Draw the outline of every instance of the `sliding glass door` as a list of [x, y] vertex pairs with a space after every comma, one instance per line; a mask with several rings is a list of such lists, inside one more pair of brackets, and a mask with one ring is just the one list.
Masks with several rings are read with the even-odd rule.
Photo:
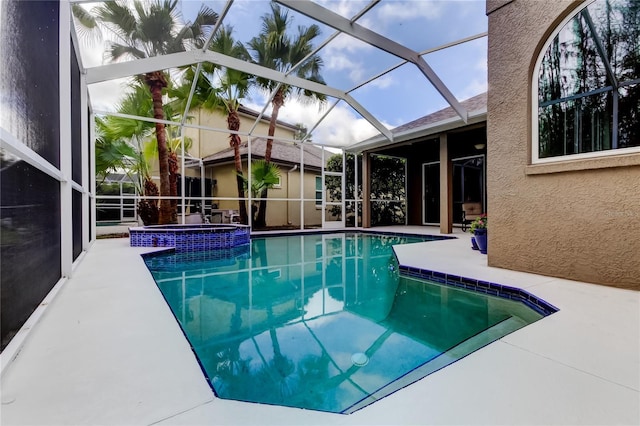
[[423, 186], [422, 190], [423, 198], [422, 221], [425, 225], [429, 224], [436, 225], [440, 222], [440, 162], [424, 163], [422, 169], [422, 178]]
[[465, 202], [478, 202], [482, 203], [483, 211], [486, 211], [485, 190], [485, 155], [467, 157], [453, 160], [453, 223], [461, 223], [462, 217], [462, 204]]

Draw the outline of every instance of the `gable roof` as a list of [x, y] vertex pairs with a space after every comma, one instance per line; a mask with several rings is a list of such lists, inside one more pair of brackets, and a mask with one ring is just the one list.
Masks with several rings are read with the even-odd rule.
[[393, 137], [393, 141], [389, 141], [382, 134], [365, 140], [354, 145], [347, 150], [350, 151], [359, 151], [386, 146], [439, 133], [479, 122], [486, 121], [487, 111], [487, 92], [484, 92], [459, 103], [468, 111], [468, 122], [465, 124], [453, 108], [449, 107], [440, 110], [399, 126], [391, 130]]
[[[295, 165], [300, 163], [300, 143], [295, 143], [285, 142], [274, 139], [272, 145], [271, 161], [286, 164]], [[312, 144], [304, 144], [304, 166], [319, 169], [323, 168], [322, 155], [322, 149]], [[219, 164], [226, 163], [234, 160], [234, 149], [230, 147], [202, 159], [205, 165]], [[266, 151], [266, 138], [254, 138], [251, 143], [252, 153], [252, 159], [263, 159]], [[241, 142], [240, 149], [240, 155], [245, 159], [248, 155], [248, 142]]]
[[[392, 134], [396, 135], [407, 131], [407, 130], [420, 128], [452, 118], [459, 118], [456, 112], [450, 107], [448, 107], [443, 109], [392, 129]], [[486, 110], [487, 100], [487, 91], [461, 102], [461, 105], [465, 107], [469, 113], [483, 109]]]

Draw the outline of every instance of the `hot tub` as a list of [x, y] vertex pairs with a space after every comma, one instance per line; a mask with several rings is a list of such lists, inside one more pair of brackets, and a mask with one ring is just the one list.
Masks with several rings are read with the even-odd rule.
[[175, 248], [176, 252], [188, 252], [218, 249], [226, 249], [250, 243], [250, 227], [246, 225], [234, 224], [219, 225], [215, 224], [187, 224], [183, 225], [159, 225], [136, 227], [129, 227], [130, 241], [130, 247], [168, 247]]

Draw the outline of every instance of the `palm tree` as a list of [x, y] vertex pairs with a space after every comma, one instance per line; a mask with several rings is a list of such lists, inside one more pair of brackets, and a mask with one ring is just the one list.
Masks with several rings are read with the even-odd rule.
[[[144, 196], [159, 196], [159, 190], [151, 178], [151, 166], [153, 159], [158, 157], [157, 144], [151, 139], [155, 128], [154, 124], [146, 121], [132, 119], [114, 115], [96, 118], [96, 175], [102, 175], [105, 171], [122, 170], [134, 181], [137, 191]], [[148, 116], [152, 110], [153, 104], [147, 88], [138, 82], [130, 85], [130, 89], [120, 102], [117, 108], [118, 113], [134, 116]], [[158, 200], [142, 200], [139, 204], [139, 213], [145, 224], [158, 224]], [[181, 141], [169, 132], [168, 147], [171, 159], [181, 148]], [[179, 115], [168, 105], [164, 108], [168, 117], [175, 120]], [[187, 138], [184, 143], [187, 150], [191, 140]], [[174, 175], [170, 180], [175, 187], [176, 179]], [[178, 163], [174, 157], [173, 162]]]
[[[194, 21], [187, 24], [181, 22], [178, 0], [156, 0], [149, 2], [137, 0], [132, 2], [118, 1], [105, 2], [92, 10], [95, 20], [83, 15], [81, 20], [76, 12], [76, 18], [87, 28], [95, 28], [99, 26], [110, 34], [109, 46], [107, 53], [112, 62], [127, 58], [132, 59], [140, 59], [183, 51], [192, 46], [203, 46], [206, 34], [204, 29], [215, 24], [219, 16], [209, 7], [202, 5]], [[171, 196], [169, 153], [164, 123], [155, 123], [155, 132], [158, 150], [160, 181], [160, 196]], [[160, 70], [144, 74], [140, 80], [148, 86], [153, 102], [153, 117], [160, 120], [165, 119], [163, 106], [162, 93], [168, 84], [168, 75]], [[170, 200], [162, 199], [160, 205], [159, 224], [170, 223], [176, 215]]]
[[[250, 189], [254, 198], [258, 198], [260, 194], [265, 193], [268, 189], [272, 189], [280, 180], [280, 176], [281, 176], [279, 167], [275, 164], [261, 160], [255, 160], [251, 166], [252, 179]], [[257, 215], [259, 206], [255, 205], [252, 208], [252, 213], [254, 222], [257, 221], [256, 215]], [[247, 180], [243, 176], [243, 184], [246, 185], [248, 184]]]
[[98, 184], [102, 183], [109, 173], [115, 173], [121, 170], [128, 170], [133, 162], [137, 154], [132, 146], [125, 140], [115, 136], [108, 131], [109, 127], [106, 118], [97, 116], [95, 120], [96, 137], [95, 144], [95, 166], [96, 176], [102, 178]]
[[[240, 128], [240, 119], [238, 113], [238, 109], [240, 105], [240, 99], [245, 98], [253, 81], [251, 75], [227, 67], [223, 68], [208, 62], [202, 64], [192, 103], [194, 107], [198, 106], [208, 110], [223, 110], [227, 115], [227, 125], [230, 132], [230, 145], [234, 150], [234, 160], [237, 177], [237, 184], [240, 221], [244, 224], [248, 223], [247, 209], [245, 199], [243, 172], [240, 151], [241, 137], [236, 133]], [[232, 34], [233, 30], [230, 25], [219, 29], [212, 40], [209, 49], [222, 54], [236, 58], [246, 60], [250, 59], [249, 53], [241, 42], [234, 40]], [[184, 93], [178, 98], [186, 99], [184, 91], [191, 88], [195, 74], [195, 66], [185, 72], [185, 82], [180, 90]]]
[[[306, 59], [304, 63], [299, 63], [313, 52], [312, 41], [320, 35], [320, 28], [315, 24], [308, 27], [298, 26], [298, 33], [294, 36], [290, 36], [287, 31], [292, 22], [287, 11], [282, 9], [277, 3], [271, 3], [271, 14], [262, 15], [262, 32], [248, 43], [255, 63], [282, 72], [290, 72], [295, 66], [295, 74], [299, 77], [323, 84], [325, 83], [320, 74], [323, 63], [319, 56], [313, 55]], [[263, 78], [257, 78], [257, 84], [267, 91], [272, 92], [276, 90], [272, 100], [272, 110], [264, 159], [268, 164], [271, 160], [272, 144], [279, 110], [291, 95], [296, 95], [306, 100], [323, 102], [327, 99], [324, 95], [282, 84]], [[266, 204], [267, 190], [261, 194], [260, 206], [255, 226], [260, 227], [266, 226]]]

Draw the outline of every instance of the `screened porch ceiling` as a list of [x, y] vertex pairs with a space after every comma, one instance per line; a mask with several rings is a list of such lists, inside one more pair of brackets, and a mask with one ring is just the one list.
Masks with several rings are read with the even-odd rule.
[[[93, 112], [99, 114], [116, 114], [119, 100], [132, 76], [158, 70], [168, 70], [173, 80], [179, 80], [186, 66], [209, 62], [297, 88], [326, 95], [326, 101], [321, 104], [288, 97], [278, 115], [279, 120], [304, 126], [306, 135], [303, 140], [328, 147], [348, 150], [360, 142], [373, 137], [392, 143], [394, 139], [391, 129], [449, 106], [453, 108], [463, 124], [467, 122], [468, 112], [460, 102], [486, 90], [486, 38], [487, 22], [484, 0], [368, 0], [276, 0], [292, 21], [290, 34], [298, 33], [298, 26], [318, 25], [321, 34], [312, 40], [313, 51], [322, 61], [321, 75], [326, 85], [295, 76], [295, 72], [311, 55], [289, 68], [277, 70], [209, 50], [213, 34], [228, 25], [233, 27], [233, 37], [246, 45], [262, 28], [261, 17], [270, 13], [270, 2], [266, 0], [193, 1], [183, 0], [180, 9], [182, 22], [191, 23], [203, 5], [212, 9], [219, 15], [216, 25], [209, 28], [204, 48], [194, 48], [178, 53], [112, 62], [108, 59], [107, 40], [114, 40], [113, 33], [103, 31], [101, 41], [89, 36], [76, 24], [73, 31], [81, 63], [85, 70]], [[254, 86], [246, 98], [240, 99], [243, 105], [258, 112], [258, 117], [251, 128], [240, 128], [239, 135], [266, 138], [257, 125], [262, 118], [271, 116], [274, 90], [269, 93]], [[167, 123], [229, 134], [227, 129], [211, 128], [184, 119]], [[72, 1], [90, 12], [102, 2]], [[154, 121], [153, 117], [129, 116], [140, 120]], [[189, 116], [191, 107], [188, 101], [183, 117]]]

